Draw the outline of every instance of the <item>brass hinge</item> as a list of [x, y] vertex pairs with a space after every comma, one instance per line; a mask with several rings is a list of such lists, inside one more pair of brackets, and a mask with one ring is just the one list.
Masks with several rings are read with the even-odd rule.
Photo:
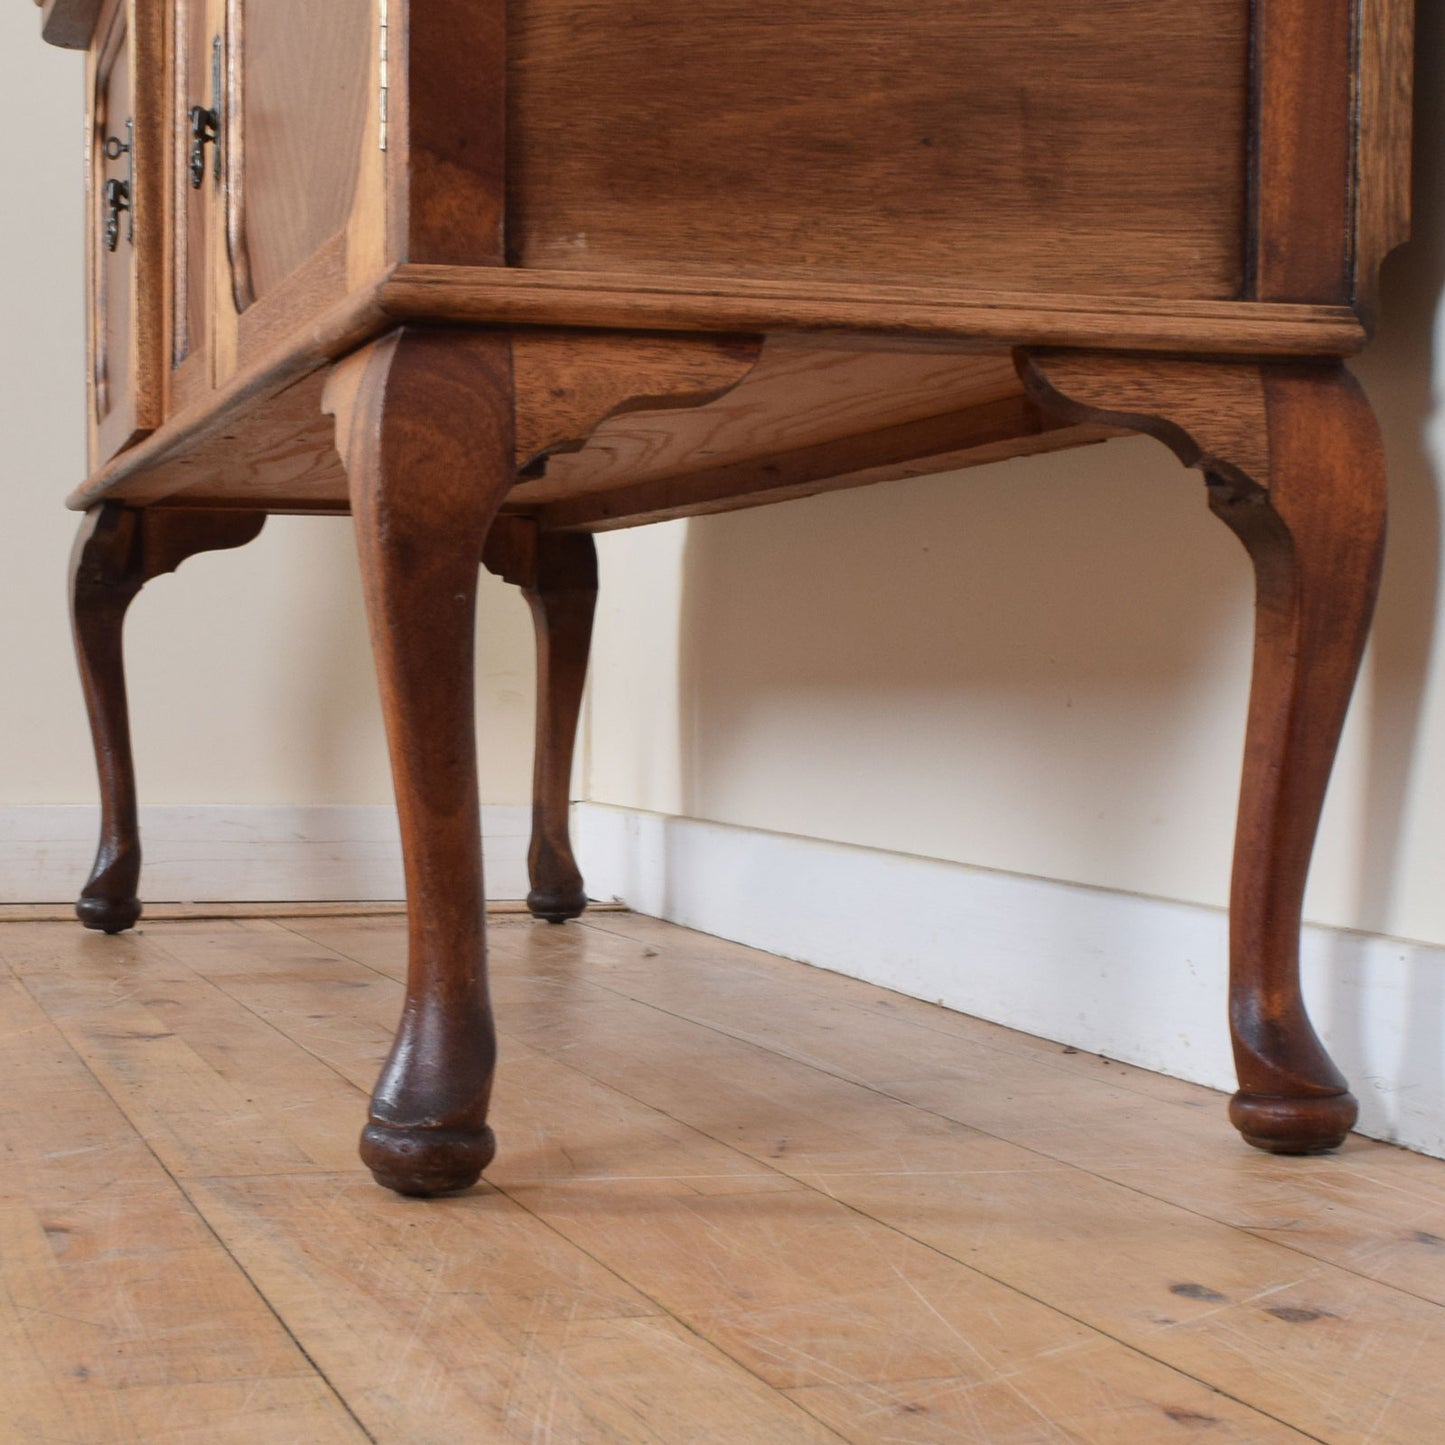
[[389, 90], [389, 0], [378, 0], [379, 10], [379, 52], [378, 61], [379, 83], [379, 148], [384, 152], [388, 148]]

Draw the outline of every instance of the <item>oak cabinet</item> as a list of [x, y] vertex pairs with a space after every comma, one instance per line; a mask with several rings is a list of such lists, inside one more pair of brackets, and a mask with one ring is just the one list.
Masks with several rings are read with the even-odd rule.
[[681, 13], [668, 3], [614, 6], [565, 0], [528, 0], [513, 9], [508, 72], [508, 257], [518, 264], [571, 270], [963, 283], [976, 288], [1229, 299], [1242, 293], [1249, 9], [1235, 0], [1151, 0], [1061, 7], [1057, 0], [1015, 0], [1010, 5], [903, 0], [882, 10], [866, 0], [797, 0], [768, 10], [736, 0], [705, 0]]
[[[95, 432], [93, 462], [100, 465], [174, 415], [203, 404], [216, 388], [279, 340], [344, 298], [350, 285], [348, 235], [367, 174], [374, 190], [380, 185], [379, 34], [373, 0], [336, 0], [300, 7], [275, 0], [176, 0], [172, 6], [129, 0], [104, 7], [91, 48], [93, 103], [90, 192]], [[382, 239], [370, 241], [379, 268]]]
[[141, 0], [110, 0], [99, 19], [88, 75], [87, 172], [91, 456], [94, 463], [106, 461], [159, 424], [164, 404], [160, 348], [163, 307], [163, 239], [158, 228], [163, 212], [164, 172], [157, 149], [164, 126], [154, 90], [165, 57], [161, 30]]
[[1411, 0], [895, 0], [694, 0], [43, 0], [46, 38], [90, 52], [92, 472], [69, 501], [85, 515], [73, 571], [75, 629], [102, 781], [103, 841], [78, 909], [88, 925], [114, 932], [135, 922], [140, 858], [120, 656], [122, 616], [142, 584], [196, 552], [244, 544], [273, 512], [350, 513], [356, 529], [403, 827], [412, 928], [406, 1011], [364, 1135], [363, 1155], [384, 1184], [420, 1194], [466, 1185], [489, 1159], [492, 1058], [470, 698], [472, 605], [479, 562], [522, 587], [538, 624], [539, 706], [530, 906], [539, 919], [565, 922], [587, 903], [567, 832], [567, 789], [597, 581], [592, 534], [1145, 432], [1205, 475], [1209, 505], [1254, 560], [1260, 602], [1231, 904], [1231, 1013], [1240, 1083], [1230, 1114], [1249, 1142], [1285, 1153], [1334, 1147], [1354, 1120], [1354, 1101], [1307, 1020], [1297, 974], [1301, 898], [1321, 802], [1370, 618], [1383, 543], [1385, 469], [1374, 417], [1343, 363], [1369, 340], [1378, 264], [1408, 231]]

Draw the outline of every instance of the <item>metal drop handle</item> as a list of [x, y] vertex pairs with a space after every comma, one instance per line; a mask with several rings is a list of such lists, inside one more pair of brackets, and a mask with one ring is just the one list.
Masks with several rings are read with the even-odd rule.
[[189, 176], [191, 188], [198, 190], [203, 186], [205, 175], [205, 148], [209, 143], [215, 146], [215, 172], [218, 179], [221, 175], [220, 151], [222, 75], [222, 40], [218, 34], [212, 41], [212, 106], [208, 108], [198, 105], [192, 106], [188, 113], [191, 137], [189, 157]]
[[217, 110], [194, 105], [189, 112], [192, 141], [189, 156], [189, 172], [190, 184], [193, 189], [200, 189], [204, 181], [206, 165], [205, 145], [218, 143], [220, 122]]
[[133, 193], [134, 189], [134, 121], [128, 120], [126, 124], [127, 139], [123, 141], [117, 136], [106, 137], [101, 151], [108, 161], [115, 161], [124, 156], [131, 158], [127, 179], [123, 180], [113, 178], [106, 181], [102, 193], [105, 216], [103, 232], [107, 251], [114, 252], [117, 248], [120, 235], [120, 218], [122, 214], [128, 215], [127, 238], [133, 244], [134, 231]]

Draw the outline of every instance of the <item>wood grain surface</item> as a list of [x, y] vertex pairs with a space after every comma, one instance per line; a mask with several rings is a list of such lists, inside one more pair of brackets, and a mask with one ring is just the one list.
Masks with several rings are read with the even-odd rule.
[[199, 552], [243, 546], [261, 532], [264, 512], [147, 511], [110, 502], [99, 505], [81, 521], [69, 565], [72, 626], [81, 683], [91, 727], [101, 794], [100, 837], [94, 864], [75, 907], [85, 926], [112, 933], [132, 927], [142, 910], [138, 893], [141, 859], [136, 784], [130, 738], [122, 639], [126, 611], [143, 586]]
[[483, 547], [498, 507], [515, 476], [511, 352], [505, 334], [403, 329], [358, 352], [333, 373], [323, 405], [336, 417], [337, 448], [344, 459], [400, 825], [411, 945], [408, 993], [392, 1051], [376, 1085], [361, 1154], [379, 1181], [403, 1194], [429, 1195], [469, 1187], [491, 1158], [496, 1144], [486, 1120], [496, 1053], [488, 989], [473, 685], [476, 588]]
[[[90, 463], [96, 467], [162, 424], [164, 397], [166, 257], [166, 145], [165, 23], [158, 7], [136, 5], [133, 0], [113, 0], [103, 12], [88, 64], [87, 164], [90, 187], [85, 236], [90, 314]], [[119, 216], [117, 244], [112, 251], [105, 242], [106, 186], [112, 181], [129, 187], [127, 210]], [[131, 152], [111, 158], [105, 153], [111, 141], [117, 146], [131, 145]]]
[[526, 902], [533, 915], [558, 925], [581, 914], [589, 902], [570, 839], [570, 794], [574, 749], [583, 696], [598, 587], [597, 552], [592, 537], [546, 534], [530, 519], [502, 516], [495, 521], [482, 556], [485, 567], [521, 589], [533, 617], [536, 636], [536, 736], [534, 752], [532, 829], [528, 858], [530, 888]]
[[641, 277], [630, 273], [408, 265], [398, 267], [378, 288], [378, 301], [394, 319], [440, 319], [675, 330], [879, 332], [1014, 344], [1113, 345], [1130, 350], [1215, 353], [1349, 355], [1365, 344], [1364, 328], [1349, 307], [1157, 299], [1153, 297], [1028, 292], [967, 285], [963, 277], [925, 286], [880, 279], [869, 282], [832, 282], [808, 276], [779, 281], [737, 274], [707, 279], [678, 272]]
[[561, 928], [498, 921], [492, 958], [508, 1065], [495, 1106], [505, 1145], [487, 1187], [421, 1208], [375, 1189], [346, 1144], [402, 997], [406, 926], [398, 917], [168, 922], [110, 941], [58, 924], [0, 923], [0, 975], [12, 1076], [0, 1136], [9, 1163], [0, 1215], [0, 1337], [8, 1346], [0, 1428], [20, 1438], [284, 1440], [584, 1439], [1127, 1442], [1353, 1440], [1420, 1445], [1445, 1409], [1435, 1359], [1445, 1340], [1445, 1165], [1359, 1139], [1334, 1158], [1287, 1161], [1245, 1150], [1219, 1125], [1217, 1095], [636, 915], [612, 913]]
[[795, 0], [781, 16], [756, 0], [702, 0], [685, 14], [655, 0], [621, 8], [593, 0], [530, 0], [509, 8], [507, 184], [509, 258], [515, 265], [563, 270], [884, 280], [913, 278], [1051, 291], [1228, 299], [1241, 291], [1249, 10], [1232, 0], [1135, 0], [1062, 9], [1054, 0], [939, 5], [903, 0], [886, 15], [859, 0]]
[[1358, 1106], [1311, 1026], [1301, 990], [1299, 956], [1303, 896], [1326, 788], [1373, 613], [1383, 554], [1386, 502], [1385, 458], [1375, 415], [1357, 382], [1339, 363], [1253, 365], [1138, 359], [1086, 353], [1033, 353], [1020, 359], [1029, 394], [1066, 420], [1123, 426], [1153, 435], [1206, 475], [1211, 508], [1244, 542], [1257, 576], [1255, 654], [1231, 889], [1230, 1021], [1239, 1086], [1230, 1115], [1248, 1141], [1266, 1150], [1299, 1153], [1336, 1148], [1355, 1121]]
[[301, 7], [285, 0], [246, 0], [236, 9], [240, 30], [230, 41], [240, 52], [236, 74], [244, 79], [236, 172], [244, 177], [244, 194], [233, 191], [234, 225], [248, 264], [250, 300], [269, 293], [347, 225], [357, 186], [363, 127], [376, 81], [374, 0], [311, 0]]
[[1352, 300], [1354, 149], [1357, 98], [1354, 70], [1358, 0], [1257, 0], [1253, 8], [1254, 135], [1251, 151], [1249, 295], [1263, 300], [1334, 302]]
[[1355, 304], [1369, 323], [1374, 322], [1380, 265], [1392, 250], [1406, 241], [1410, 235], [1412, 111], [1415, 16], [1414, 0], [1361, 0], [1359, 42], [1359, 126], [1355, 197], [1356, 215]]

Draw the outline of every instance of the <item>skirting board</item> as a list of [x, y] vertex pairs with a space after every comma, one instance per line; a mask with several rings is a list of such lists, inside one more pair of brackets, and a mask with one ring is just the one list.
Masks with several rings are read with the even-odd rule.
[[[1221, 910], [762, 831], [584, 803], [574, 809], [574, 840], [590, 894], [711, 934], [806, 962], [1091, 1052], [1227, 1091], [1235, 1086], [1226, 1025], [1227, 919]], [[1445, 1158], [1445, 948], [1319, 927], [1306, 928], [1302, 955], [1307, 995], [1315, 1024], [1361, 1103], [1361, 1133]]]
[[[151, 902], [360, 901], [397, 900], [405, 894], [395, 809], [382, 805], [246, 806], [157, 806], [141, 807], [143, 862], [141, 896]], [[72, 901], [89, 872], [96, 846], [98, 808], [83, 806], [0, 807], [0, 903], [47, 903]], [[483, 807], [484, 869], [489, 899], [522, 899], [528, 891], [526, 860], [531, 820], [529, 806]]]

